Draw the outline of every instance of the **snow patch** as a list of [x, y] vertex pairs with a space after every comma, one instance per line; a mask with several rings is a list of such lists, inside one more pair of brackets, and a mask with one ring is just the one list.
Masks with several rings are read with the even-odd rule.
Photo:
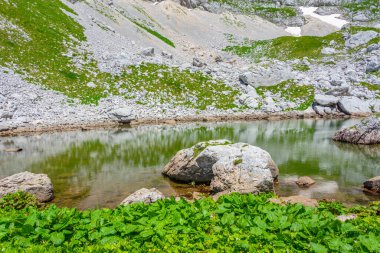
[[287, 32], [293, 35], [294, 36], [298, 37], [301, 36], [301, 27], [288, 27], [284, 30]]
[[308, 16], [307, 15], [318, 19], [322, 21], [332, 25], [340, 29], [341, 28], [349, 22], [347, 21], [339, 18], [337, 18], [341, 16], [341, 14], [334, 14], [323, 16], [315, 13], [318, 7], [300, 7], [301, 11], [302, 11], [304, 16]]

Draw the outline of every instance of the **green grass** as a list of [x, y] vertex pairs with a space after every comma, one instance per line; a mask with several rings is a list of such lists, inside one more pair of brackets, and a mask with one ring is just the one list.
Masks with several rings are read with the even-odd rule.
[[[0, 209], [0, 249], [4, 252], [380, 252], [380, 221], [376, 213], [377, 206], [345, 208], [338, 203], [329, 203], [321, 202], [318, 208], [305, 207], [299, 204], [283, 206], [269, 202], [270, 195], [232, 194], [222, 197], [216, 202], [209, 198], [202, 199], [191, 203], [184, 200], [176, 201], [172, 198], [158, 201], [152, 204], [134, 204], [127, 206], [120, 206], [114, 209], [98, 209], [82, 211], [68, 208], [58, 208], [53, 205], [41, 210], [31, 207], [20, 210], [8, 209]], [[351, 213], [357, 213], [358, 218], [342, 222], [336, 219], [337, 215]]]
[[278, 7], [272, 4], [265, 4], [247, 0], [212, 0], [210, 1], [230, 6], [236, 10], [244, 14], [249, 15], [257, 15], [266, 18], [286, 18], [293, 17], [297, 15], [296, 9], [292, 7], [284, 6]]
[[377, 85], [365, 82], [360, 82], [359, 85], [366, 88], [370, 91], [372, 91], [376, 93], [376, 98], [380, 98], [380, 85]]
[[[247, 40], [241, 44], [228, 46], [222, 50], [231, 52], [237, 55], [251, 58], [257, 62], [263, 58], [284, 60], [282, 61], [297, 59], [301, 59], [305, 57], [312, 59], [319, 59], [323, 57], [321, 52], [324, 47], [331, 47], [329, 43], [333, 41], [337, 44], [333, 47], [338, 50], [340, 50], [344, 48], [343, 32], [347, 32], [350, 34], [354, 34], [361, 31], [373, 30], [379, 32], [379, 29], [366, 27], [350, 27], [349, 29], [342, 31], [338, 31], [322, 37], [314, 36], [300, 36], [302, 37], [284, 36], [269, 40], [253, 41]], [[368, 46], [371, 44], [378, 42], [379, 38], [377, 37], [362, 47]], [[356, 48], [350, 51], [357, 51], [362, 48]]]
[[297, 71], [306, 72], [311, 69], [310, 68], [308, 65], [304, 64], [294, 64], [293, 66], [292, 64], [292, 69]]
[[[210, 106], [220, 109], [227, 109], [237, 107], [234, 103], [234, 97], [241, 93], [238, 90], [227, 86], [222, 82], [200, 72], [181, 71], [177, 68], [171, 68], [163, 65], [144, 63], [140, 65], [127, 67], [119, 74], [112, 75], [99, 70], [98, 63], [90, 52], [81, 52], [76, 49], [80, 44], [86, 42], [83, 28], [73, 19], [65, 14], [62, 10], [74, 12], [58, 0], [36, 0], [32, 1], [20, 0], [10, 0], [9, 3], [0, 0], [0, 17], [18, 26], [22, 31], [8, 29], [0, 30], [0, 65], [13, 69], [25, 76], [28, 81], [65, 94], [71, 102], [78, 100], [83, 103], [90, 104], [97, 104], [99, 100], [110, 95], [122, 96], [128, 99], [135, 99], [135, 92], [147, 92], [147, 95], [139, 99], [139, 103], [155, 106], [166, 103], [176, 106], [181, 106], [203, 110]], [[81, 67], [76, 66], [71, 57], [66, 54], [69, 52], [83, 63]], [[156, 33], [155, 35], [173, 46], [172, 42]], [[90, 82], [96, 84], [95, 89], [86, 85]], [[27, 34], [29, 40], [24, 39], [23, 34]]]
[[305, 110], [312, 105], [314, 101], [315, 91], [314, 87], [311, 85], [299, 85], [294, 82], [294, 80], [287, 80], [276, 85], [270, 86], [262, 86], [255, 89], [260, 96], [264, 97], [266, 92], [268, 92], [275, 96], [278, 96], [285, 100], [297, 103], [299, 105], [295, 108], [291, 108], [294, 110]]
[[347, 3], [342, 6], [347, 9], [348, 9], [350, 13], [356, 13], [365, 11], [370, 13], [372, 17], [372, 20], [376, 20], [379, 17], [380, 13], [380, 2], [377, 0], [365, 0], [361, 1], [357, 1], [352, 3]]
[[175, 48], [175, 44], [170, 40], [162, 35], [156, 31], [146, 26], [145, 25], [138, 22], [137, 21], [130, 18], [129, 19], [129, 20], [142, 29], [161, 40], [170, 46], [174, 48]]

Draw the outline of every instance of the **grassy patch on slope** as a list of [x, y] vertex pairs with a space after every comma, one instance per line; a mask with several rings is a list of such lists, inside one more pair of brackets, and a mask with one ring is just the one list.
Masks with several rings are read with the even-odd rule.
[[140, 23], [135, 20], [129, 18], [129, 20], [139, 27], [146, 31], [152, 35], [156, 37], [172, 47], [175, 48], [175, 44], [170, 40], [156, 31], [146, 26], [141, 23]]
[[[5, 252], [379, 252], [380, 244], [380, 221], [376, 213], [377, 205], [347, 209], [337, 203], [321, 203], [318, 208], [305, 207], [299, 204], [283, 206], [269, 202], [270, 195], [232, 194], [222, 197], [217, 201], [207, 198], [190, 203], [184, 200], [176, 201], [172, 198], [158, 201], [152, 204], [134, 204], [113, 209], [98, 209], [82, 211], [68, 208], [58, 208], [53, 205], [42, 210], [32, 207], [20, 210], [10, 209], [0, 209], [0, 249]], [[336, 219], [337, 215], [351, 213], [357, 213], [358, 218], [342, 222]]]
[[[284, 60], [283, 61], [295, 59], [301, 59], [305, 57], [312, 59], [317, 59], [323, 57], [322, 49], [326, 47], [332, 47], [338, 50], [344, 49], [344, 44], [343, 33], [346, 32], [350, 34], [354, 34], [363, 31], [373, 30], [379, 32], [379, 29], [366, 27], [350, 27], [349, 29], [335, 32], [322, 37], [314, 36], [303, 36], [299, 37], [289, 36], [284, 36], [269, 40], [253, 41], [247, 40], [241, 44], [228, 46], [222, 50], [231, 52], [237, 55], [242, 56], [249, 57], [257, 61], [263, 58]], [[364, 47], [377, 42], [380, 38], [376, 38], [363, 46]], [[363, 47], [358, 47], [351, 50], [360, 50]]]
[[279, 97], [288, 101], [297, 103], [298, 105], [297, 107], [291, 109], [298, 110], [305, 110], [312, 105], [314, 101], [315, 93], [315, 88], [311, 85], [299, 85], [294, 82], [294, 80], [287, 80], [276, 85], [270, 86], [262, 86], [255, 89], [260, 96], [264, 97], [266, 93], [269, 93], [275, 97]]
[[380, 13], [380, 2], [377, 0], [364, 0], [360, 1], [357, 1], [349, 3], [344, 4], [343, 7], [349, 10], [350, 13], [352, 13], [356, 14], [360, 12], [365, 12], [370, 14], [373, 20], [374, 20], [379, 17]]
[[112, 95], [117, 95], [129, 98], [135, 98], [135, 91], [147, 92], [147, 96], [141, 98], [139, 102], [145, 104], [171, 103], [175, 106], [180, 105], [192, 108], [203, 109], [209, 106], [221, 109], [226, 109], [236, 107], [234, 103], [234, 96], [240, 94], [238, 90], [227, 86], [223, 83], [199, 72], [182, 71], [178, 69], [156, 64], [145, 64], [129, 67], [119, 75], [113, 75], [100, 71], [92, 55], [85, 50], [78, 49], [86, 40], [83, 28], [63, 11], [69, 12], [74, 15], [73, 11], [58, 0], [36, 0], [32, 1], [18, 0], [9, 0], [9, 2], [0, 1], [0, 20], [10, 22], [20, 30], [0, 29], [0, 65], [13, 69], [24, 75], [27, 80], [36, 84], [41, 84], [47, 88], [61, 92], [72, 99], [79, 99], [82, 103], [95, 104], [102, 98]]
[[293, 17], [297, 15], [296, 9], [292, 7], [284, 6], [279, 7], [272, 4], [265, 4], [247, 0], [212, 0], [210, 1], [230, 6], [243, 13], [244, 14], [261, 16], [265, 18], [284, 18]]

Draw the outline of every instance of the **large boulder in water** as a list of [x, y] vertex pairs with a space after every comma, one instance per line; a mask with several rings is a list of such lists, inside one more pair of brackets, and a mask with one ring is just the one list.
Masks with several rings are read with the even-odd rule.
[[50, 201], [54, 198], [53, 187], [50, 178], [45, 174], [36, 174], [28, 172], [23, 172], [1, 179], [0, 182], [0, 198], [7, 194], [14, 193], [18, 191], [28, 192], [36, 196], [37, 199], [41, 202], [46, 202]]
[[163, 174], [175, 180], [187, 182], [206, 183], [211, 183], [211, 188], [213, 192], [241, 192], [245, 193], [252, 192], [268, 192], [273, 190], [273, 181], [277, 179], [278, 175], [278, 169], [268, 152], [257, 147], [244, 143], [239, 143], [233, 144], [226, 140], [219, 140], [215, 141], [203, 142], [197, 144], [191, 148], [179, 151], [164, 168]]
[[362, 121], [358, 124], [351, 127], [345, 128], [337, 131], [333, 137], [333, 140], [338, 141], [346, 142], [356, 144], [380, 144], [380, 118], [375, 117], [371, 117]]

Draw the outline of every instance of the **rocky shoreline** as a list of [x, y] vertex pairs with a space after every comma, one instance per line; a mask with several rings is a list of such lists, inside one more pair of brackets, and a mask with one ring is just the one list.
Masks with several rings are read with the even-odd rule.
[[31, 125], [19, 127], [12, 127], [0, 129], [0, 137], [20, 135], [29, 135], [47, 132], [56, 132], [80, 130], [86, 131], [96, 129], [113, 128], [123, 126], [130, 127], [134, 127], [142, 125], [169, 125], [196, 122], [217, 122], [240, 121], [271, 120], [302, 119], [312, 118], [319, 119], [337, 119], [360, 118], [371, 115], [369, 113], [365, 113], [353, 115], [335, 114], [321, 116], [313, 111], [302, 112], [298, 111], [294, 111], [292, 112], [263, 113], [263, 112], [234, 114], [226, 114], [215, 116], [199, 115], [170, 118], [144, 118], [131, 121], [127, 123], [121, 123], [117, 121], [101, 121], [93, 123], [90, 122], [86, 123], [55, 124], [42, 126]]

